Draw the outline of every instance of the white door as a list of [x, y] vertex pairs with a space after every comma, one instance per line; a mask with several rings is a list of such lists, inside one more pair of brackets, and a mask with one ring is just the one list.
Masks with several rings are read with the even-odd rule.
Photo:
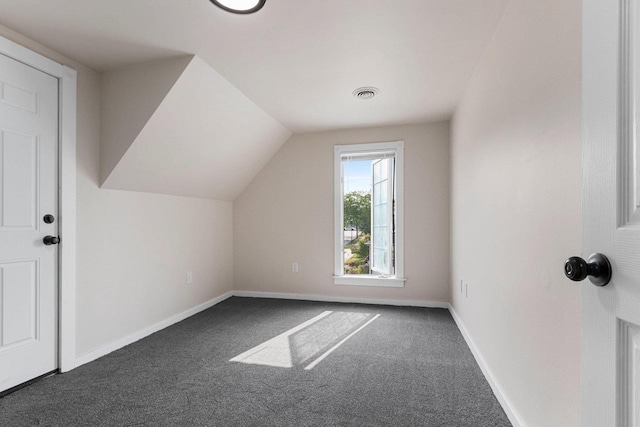
[[[44, 245], [43, 238], [48, 235], [57, 237], [58, 223], [58, 175], [57, 171], [58, 129], [58, 79], [0, 54], [0, 392], [57, 369], [57, 259], [58, 245]], [[43, 218], [53, 214], [54, 223], [46, 223]]]
[[639, 144], [640, 60], [640, 0], [583, 0], [583, 164], [584, 171], [583, 212], [583, 256], [599, 251], [609, 257], [613, 268], [612, 281], [604, 287], [593, 286], [588, 280], [583, 281], [582, 358], [582, 425], [587, 426], [640, 426], [640, 148]]

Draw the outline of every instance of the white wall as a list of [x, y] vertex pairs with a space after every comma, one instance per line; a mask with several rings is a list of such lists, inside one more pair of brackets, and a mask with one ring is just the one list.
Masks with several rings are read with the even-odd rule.
[[[228, 202], [110, 190], [98, 189], [100, 166], [100, 74], [6, 28], [0, 26], [1, 35], [61, 63], [71, 66], [78, 71], [77, 140], [77, 236], [77, 323], [76, 352], [80, 355], [96, 350], [232, 290], [232, 204]], [[194, 283], [186, 286], [186, 271], [193, 271]]]
[[[245, 291], [295, 293], [339, 297], [393, 299], [421, 301], [449, 301], [449, 122], [440, 122], [431, 124], [345, 130], [295, 135], [285, 144], [245, 190], [234, 202], [234, 289]], [[341, 144], [396, 141], [405, 140], [405, 269], [407, 280], [405, 288], [385, 288], [333, 285], [334, 210], [333, 179], [333, 145]], [[290, 272], [292, 262], [299, 262], [299, 273]]]
[[[581, 250], [581, 0], [513, 0], [508, 9], [456, 112], [452, 126], [452, 294], [453, 306], [504, 393], [526, 426], [578, 426], [580, 421], [580, 285], [563, 278], [563, 261]], [[468, 299], [458, 291], [461, 278], [470, 284]]]

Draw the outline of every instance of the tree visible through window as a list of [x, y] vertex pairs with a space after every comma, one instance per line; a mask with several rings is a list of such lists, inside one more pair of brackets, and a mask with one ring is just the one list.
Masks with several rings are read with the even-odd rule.
[[[343, 203], [344, 221], [344, 257], [345, 261], [344, 274], [369, 274], [370, 270], [369, 266], [370, 260], [371, 232], [371, 192], [363, 190], [353, 190], [345, 194]], [[350, 177], [348, 173], [345, 176], [345, 182], [348, 183]], [[345, 170], [349, 170], [351, 165], [345, 164]], [[370, 168], [371, 161], [357, 163], [367, 163]]]

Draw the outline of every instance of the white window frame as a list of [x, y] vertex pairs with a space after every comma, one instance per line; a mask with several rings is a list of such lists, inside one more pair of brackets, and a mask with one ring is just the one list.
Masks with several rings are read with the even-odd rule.
[[[389, 287], [403, 287], [406, 280], [404, 276], [404, 141], [361, 144], [334, 145], [334, 277], [334, 284], [339, 285], [374, 286]], [[396, 232], [395, 249], [395, 274], [391, 276], [361, 275], [344, 275], [343, 244], [344, 213], [343, 204], [343, 170], [342, 159], [344, 155], [381, 152], [382, 151], [395, 151], [395, 206], [396, 210], [395, 223]]]

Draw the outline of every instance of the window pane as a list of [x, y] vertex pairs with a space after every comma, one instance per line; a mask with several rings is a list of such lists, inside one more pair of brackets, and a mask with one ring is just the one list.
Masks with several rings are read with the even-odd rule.
[[378, 206], [374, 206], [374, 216], [373, 214], [374, 222], [374, 226], [379, 226], [386, 225], [387, 223], [387, 206], [385, 205], [376, 205]]
[[381, 162], [380, 165], [381, 165], [380, 180], [386, 180], [389, 178], [388, 173], [387, 161], [388, 162], [390, 162], [390, 159], [385, 159], [385, 161]]
[[378, 248], [383, 249], [387, 248], [388, 243], [388, 226], [385, 225], [381, 226], [374, 226], [375, 243], [375, 247]]
[[377, 183], [373, 185], [374, 191], [373, 189], [374, 198], [373, 203], [374, 205], [378, 205], [382, 202], [380, 197], [382, 184], [381, 183]]
[[387, 188], [386, 181], [376, 184], [380, 186], [379, 193], [379, 203], [384, 204], [388, 203], [389, 199], [388, 198], [388, 193]]
[[381, 249], [375, 249], [374, 252], [374, 257], [377, 261], [376, 262], [379, 269], [380, 270], [388, 270], [388, 264], [387, 253], [385, 250]]

